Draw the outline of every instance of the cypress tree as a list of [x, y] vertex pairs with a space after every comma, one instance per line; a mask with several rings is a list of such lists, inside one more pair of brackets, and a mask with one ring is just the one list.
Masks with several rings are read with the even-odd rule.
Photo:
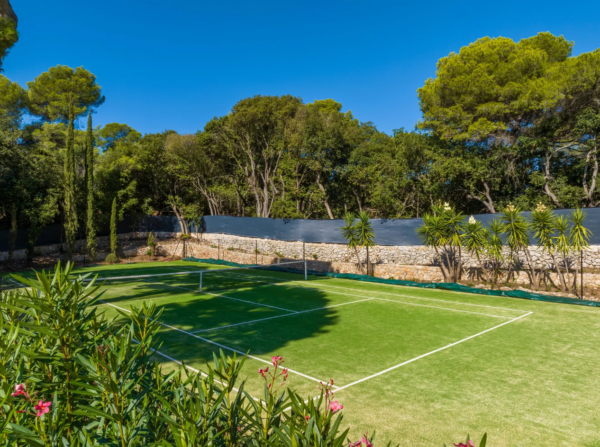
[[110, 227], [110, 241], [111, 253], [117, 255], [117, 201], [116, 196], [113, 201], [111, 214]]
[[87, 207], [86, 237], [87, 241], [87, 248], [89, 256], [92, 261], [96, 258], [97, 245], [96, 234], [95, 209], [94, 198], [94, 140], [93, 136], [91, 108], [88, 115], [86, 146], [86, 163]]
[[78, 222], [76, 210], [75, 187], [75, 167], [74, 144], [74, 121], [75, 117], [73, 111], [73, 105], [69, 104], [69, 115], [67, 135], [67, 143], [64, 169], [65, 185], [64, 209], [65, 217], [64, 221], [67, 244], [68, 258], [71, 259], [74, 251], [78, 226]]

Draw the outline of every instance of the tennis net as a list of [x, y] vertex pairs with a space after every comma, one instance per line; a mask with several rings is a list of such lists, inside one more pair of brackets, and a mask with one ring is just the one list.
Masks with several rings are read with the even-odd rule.
[[[176, 272], [143, 274], [133, 275], [102, 276], [96, 277], [96, 284], [102, 284], [107, 287], [113, 286], [118, 287], [136, 286], [142, 284], [161, 285], [185, 290], [212, 293], [223, 290], [233, 290], [257, 287], [265, 284], [301, 280], [307, 279], [306, 261], [293, 261], [275, 264], [206, 269], [197, 268], [190, 270]], [[87, 278], [86, 282], [92, 281], [94, 278]]]

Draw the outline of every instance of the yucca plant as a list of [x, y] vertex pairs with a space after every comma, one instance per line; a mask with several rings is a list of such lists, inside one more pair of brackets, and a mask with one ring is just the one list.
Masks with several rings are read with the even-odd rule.
[[361, 273], [364, 273], [358, 249], [360, 246], [360, 237], [357, 230], [356, 226], [354, 224], [356, 217], [354, 213], [348, 212], [343, 217], [345, 224], [341, 229], [342, 236], [347, 242], [347, 246], [349, 250], [353, 250], [357, 259], [358, 268]]
[[446, 203], [443, 205], [438, 205], [433, 208], [434, 214], [426, 214], [423, 218], [424, 223], [417, 231], [417, 233], [426, 246], [433, 248], [439, 260], [445, 281], [457, 282], [461, 279], [463, 267], [462, 266], [462, 249], [464, 234], [463, 221], [464, 217], [461, 212], [456, 212], [455, 208]]
[[496, 219], [493, 220], [488, 228], [471, 216], [467, 221], [464, 226], [463, 244], [466, 250], [472, 254], [477, 260], [486, 282], [490, 284], [495, 285], [498, 281], [503, 263], [503, 255], [502, 224]]
[[539, 289], [540, 285], [540, 274], [535, 265], [533, 258], [529, 249], [530, 241], [529, 237], [530, 233], [530, 224], [521, 214], [521, 210], [510, 203], [502, 213], [503, 232], [506, 238], [506, 242], [510, 250], [511, 255], [510, 257], [511, 263], [507, 279], [509, 279], [512, 270], [518, 268], [519, 260], [518, 256], [521, 252], [525, 256], [529, 269], [529, 277], [531, 285], [533, 289]]
[[589, 248], [589, 242], [592, 232], [583, 225], [587, 218], [586, 214], [579, 209], [575, 209], [569, 216], [569, 221], [571, 225], [569, 238], [570, 246], [574, 253], [576, 254], [579, 261], [576, 274], [574, 276], [573, 287], [577, 293], [577, 277], [580, 272], [581, 274], [579, 293], [580, 298], [583, 298], [583, 252]]
[[568, 280], [562, 267], [555, 254], [559, 252], [557, 244], [557, 239], [555, 235], [559, 227], [557, 218], [550, 209], [540, 202], [532, 213], [531, 228], [534, 233], [534, 235], [543, 251], [548, 253], [552, 260], [560, 282], [561, 291], [569, 291]]
[[374, 239], [375, 237], [371, 222], [369, 212], [363, 211], [358, 214], [358, 221], [355, 225], [358, 239], [359, 246], [366, 249], [366, 253], [367, 275], [371, 274], [370, 262], [369, 257], [369, 248], [375, 245]]

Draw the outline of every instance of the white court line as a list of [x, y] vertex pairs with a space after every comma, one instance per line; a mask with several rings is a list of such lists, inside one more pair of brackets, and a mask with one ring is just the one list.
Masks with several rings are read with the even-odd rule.
[[474, 338], [494, 330], [523, 318], [532, 314], [534, 312], [528, 312], [528, 313], [503, 323], [491, 328], [448, 345], [409, 360], [372, 375], [338, 388], [336, 392], [343, 390], [355, 385], [379, 376], [413, 362], [428, 356], [447, 349]]
[[308, 310], [300, 311], [291, 314], [281, 315], [243, 322], [234, 324], [195, 331], [191, 332], [193, 334], [209, 331], [217, 330], [231, 327], [259, 322], [278, 318], [294, 316], [300, 314], [321, 310], [342, 306], [355, 303], [373, 300], [378, 298], [367, 298], [365, 299], [357, 300], [351, 302], [317, 308]]
[[[192, 333], [175, 327], [161, 322], [159, 322], [162, 326], [167, 327], [173, 330], [178, 331], [211, 344], [218, 346], [222, 348], [248, 357], [253, 359], [267, 364], [272, 365], [272, 362], [260, 358], [243, 352], [204, 338]], [[288, 371], [311, 380], [316, 382], [323, 383], [324, 381], [315, 378], [304, 374], [294, 370], [287, 368]], [[102, 300], [98, 300], [98, 301], [108, 305], [126, 312], [131, 313], [131, 310], [125, 309], [108, 302]], [[337, 389], [339, 387], [333, 386]]]
[[[408, 305], [414, 306], [431, 308], [450, 311], [473, 314], [508, 319], [512, 317], [510, 317], [484, 313], [464, 310], [447, 308], [443, 307], [420, 304], [401, 301], [399, 300], [389, 300], [378, 298], [373, 298], [375, 299], [385, 301], [391, 301]], [[261, 282], [278, 286], [289, 287], [289, 282], [285, 282], [277, 283], [257, 280], [257, 282]], [[357, 295], [341, 292], [328, 291], [329, 293], [342, 295], [362, 298], [365, 295]], [[309, 290], [318, 290], [322, 291], [324, 290], [312, 287], [294, 286], [290, 286], [292, 287]], [[248, 274], [243, 276], [249, 276]]]

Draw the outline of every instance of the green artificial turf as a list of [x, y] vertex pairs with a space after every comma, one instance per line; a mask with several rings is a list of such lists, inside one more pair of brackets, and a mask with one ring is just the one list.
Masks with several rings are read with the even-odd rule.
[[[438, 446], [464, 440], [467, 433], [477, 440], [487, 431], [490, 446], [600, 446], [600, 309], [552, 303], [360, 282], [351, 280], [314, 277], [279, 272], [242, 270], [219, 272], [220, 266], [181, 262], [82, 267], [76, 273], [94, 273], [101, 277], [166, 274], [190, 270], [194, 274], [105, 281], [100, 306], [110, 318], [120, 318], [118, 309], [124, 311], [150, 300], [162, 309], [161, 358], [168, 366], [175, 359], [197, 369], [203, 369], [216, 349], [250, 354], [245, 366], [246, 390], [258, 396], [263, 386], [257, 370], [267, 365], [272, 355], [281, 355], [291, 372], [287, 385], [310, 398], [318, 395], [318, 381], [335, 379], [335, 397], [344, 407], [344, 424], [351, 426], [351, 438], [377, 429], [377, 444], [391, 442], [414, 446]], [[198, 293], [200, 269], [214, 271], [203, 275], [203, 293]]]

